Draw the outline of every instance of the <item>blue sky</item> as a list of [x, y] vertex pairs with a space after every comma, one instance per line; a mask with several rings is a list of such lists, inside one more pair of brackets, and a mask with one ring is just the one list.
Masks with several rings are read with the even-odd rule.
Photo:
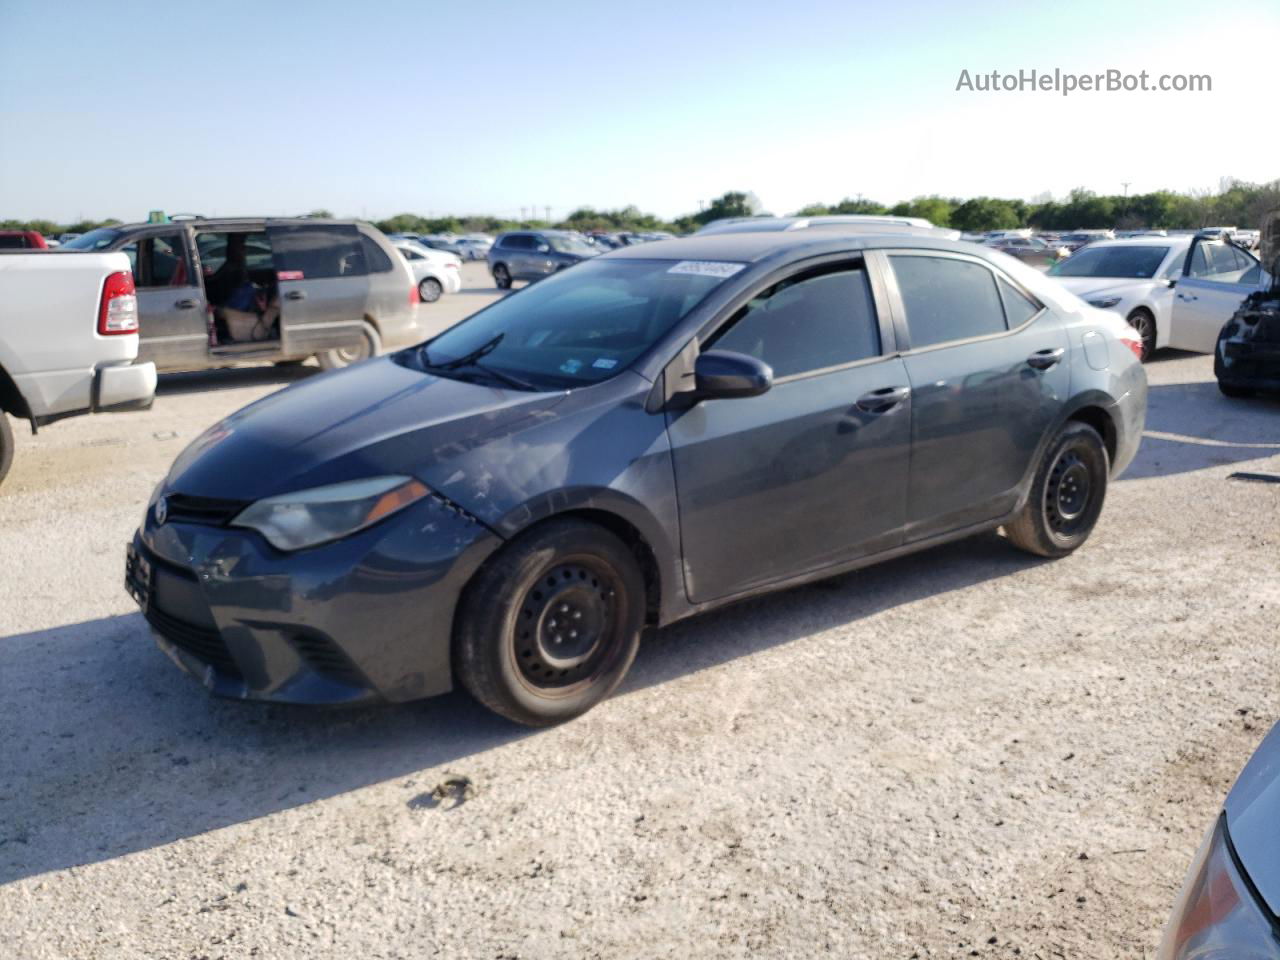
[[[400, 212], [519, 214], [522, 207], [550, 207], [554, 218], [578, 206], [636, 206], [670, 217], [730, 189], [753, 190], [773, 213], [858, 194], [888, 202], [920, 194], [1032, 196], [1084, 186], [1099, 191], [1216, 188], [1221, 176], [1263, 181], [1280, 177], [1279, 135], [1267, 132], [1267, 73], [1280, 47], [1280, 3], [1117, 3], [664, 3], [448, 2], [111, 2], [0, 0], [0, 132], [0, 217], [143, 217], [149, 208], [217, 214], [300, 213], [318, 207], [372, 219]], [[1109, 68], [1213, 75], [1212, 93], [972, 93], [955, 90], [960, 71], [1055, 69], [1084, 73]]]

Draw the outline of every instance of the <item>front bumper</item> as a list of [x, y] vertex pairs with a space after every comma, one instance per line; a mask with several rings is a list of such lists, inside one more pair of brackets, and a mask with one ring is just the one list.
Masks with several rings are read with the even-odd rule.
[[1240, 337], [1220, 339], [1215, 358], [1215, 373], [1218, 380], [1230, 386], [1270, 391], [1280, 391], [1280, 342], [1253, 340]]
[[378, 524], [340, 541], [293, 553], [278, 552], [253, 531], [175, 519], [157, 526], [151, 506], [128, 551], [125, 586], [139, 604], [163, 651], [218, 696], [291, 703], [330, 704], [410, 700], [446, 692], [452, 687], [450, 648], [454, 612], [459, 594], [477, 567], [502, 542], [486, 526], [432, 496]]

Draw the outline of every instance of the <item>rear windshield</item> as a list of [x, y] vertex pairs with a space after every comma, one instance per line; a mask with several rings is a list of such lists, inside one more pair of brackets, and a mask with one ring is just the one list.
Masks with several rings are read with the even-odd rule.
[[1051, 275], [1065, 277], [1098, 277], [1148, 279], [1154, 277], [1158, 268], [1170, 251], [1170, 246], [1124, 245], [1120, 246], [1090, 246], [1082, 249], [1049, 270]]
[[93, 230], [60, 245], [62, 249], [88, 251], [101, 250], [111, 245], [122, 235], [123, 231], [117, 229], [104, 227]]
[[[696, 306], [734, 270], [726, 264], [719, 275], [690, 272], [672, 260], [588, 260], [533, 284], [459, 323], [425, 344], [416, 361], [435, 367], [462, 358], [501, 337], [479, 364], [521, 379], [537, 389], [564, 389], [602, 381], [624, 370]], [[470, 366], [455, 371], [462, 376], [477, 372]]]

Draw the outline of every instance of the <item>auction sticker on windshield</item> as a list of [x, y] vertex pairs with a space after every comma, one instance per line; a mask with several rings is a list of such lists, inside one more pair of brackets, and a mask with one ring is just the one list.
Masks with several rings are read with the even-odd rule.
[[732, 276], [744, 268], [746, 264], [729, 262], [697, 261], [681, 261], [667, 271], [671, 274], [685, 274], [718, 277], [724, 279]]

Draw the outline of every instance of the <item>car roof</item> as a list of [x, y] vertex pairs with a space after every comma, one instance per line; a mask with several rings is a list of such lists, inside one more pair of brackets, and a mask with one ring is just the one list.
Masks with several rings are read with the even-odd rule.
[[915, 228], [909, 232], [883, 228], [875, 231], [869, 227], [863, 229], [835, 228], [754, 232], [711, 233], [622, 247], [600, 255], [599, 259], [700, 260], [756, 263], [777, 256], [798, 258], [806, 253], [818, 255], [828, 252], [849, 251], [890, 247], [913, 247], [965, 253], [992, 260], [992, 251], [970, 242], [954, 240]]

